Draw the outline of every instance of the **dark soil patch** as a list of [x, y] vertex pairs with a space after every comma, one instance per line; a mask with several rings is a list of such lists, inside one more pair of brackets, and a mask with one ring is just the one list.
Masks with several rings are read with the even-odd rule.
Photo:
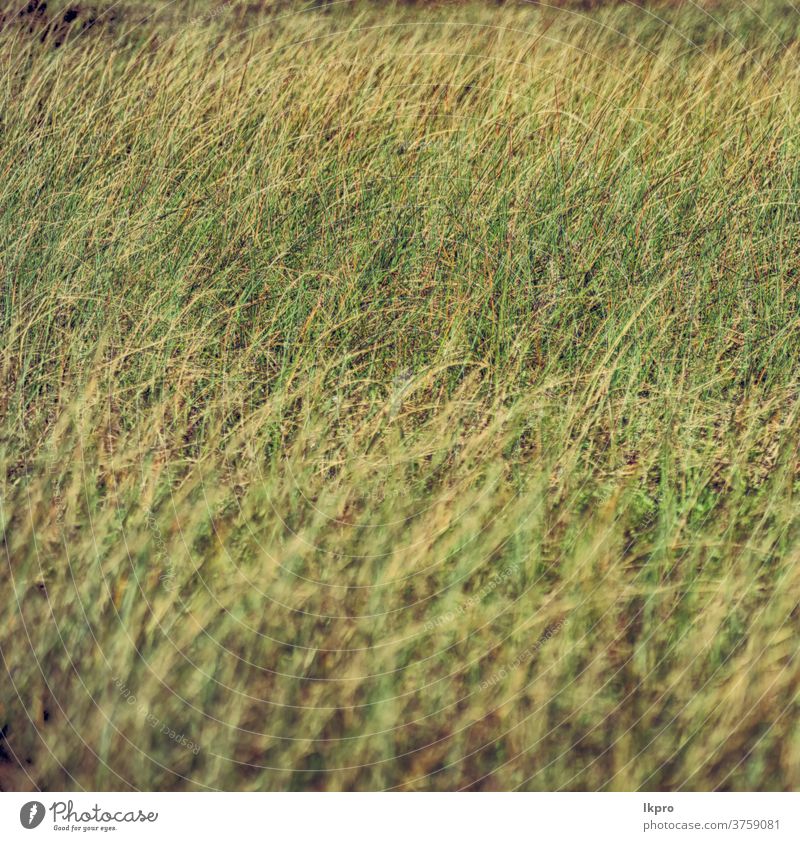
[[14, 28], [25, 34], [36, 37], [43, 43], [58, 48], [69, 38], [73, 38], [79, 33], [94, 29], [113, 30], [122, 19], [123, 13], [116, 9], [103, 9], [99, 7], [79, 3], [55, 9], [48, 5], [47, 0], [31, 0], [23, 5], [16, 4], [12, 7], [0, 10], [0, 30]]

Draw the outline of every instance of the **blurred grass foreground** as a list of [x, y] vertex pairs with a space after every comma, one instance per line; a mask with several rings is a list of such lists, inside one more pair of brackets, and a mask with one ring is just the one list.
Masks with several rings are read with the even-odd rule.
[[800, 506], [799, 158], [800, 13], [783, 2], [517, 4], [231, 3], [12, 3], [0, 23], [0, 201], [1, 353], [0, 789], [436, 789], [791, 789], [800, 787]]

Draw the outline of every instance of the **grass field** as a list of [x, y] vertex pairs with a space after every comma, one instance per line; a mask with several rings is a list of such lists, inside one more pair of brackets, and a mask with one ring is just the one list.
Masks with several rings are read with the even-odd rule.
[[11, 5], [0, 28], [0, 462], [0, 587], [0, 789], [784, 790], [800, 788], [800, 310], [800, 60], [800, 13], [788, 2], [721, 0], [714, 3], [593, 4], [596, 8], [483, 3], [428, 5], [209, 2]]

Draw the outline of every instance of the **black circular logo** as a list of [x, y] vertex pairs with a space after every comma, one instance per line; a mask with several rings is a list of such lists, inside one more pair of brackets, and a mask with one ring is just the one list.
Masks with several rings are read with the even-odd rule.
[[35, 801], [29, 801], [23, 805], [20, 811], [20, 821], [23, 827], [30, 829], [38, 827], [44, 818], [45, 814], [45, 807], [41, 802]]

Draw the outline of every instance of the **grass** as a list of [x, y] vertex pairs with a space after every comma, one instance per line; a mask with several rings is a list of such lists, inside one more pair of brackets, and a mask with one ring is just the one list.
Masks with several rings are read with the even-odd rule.
[[800, 411], [798, 21], [780, 2], [606, 5], [590, 10], [522, 5], [250, 4], [128, 4], [98, 9], [60, 4], [5, 19], [0, 35], [1, 527], [0, 651], [6, 676], [0, 686], [0, 786], [4, 789], [267, 789], [784, 790], [800, 787], [798, 623], [800, 619]]

